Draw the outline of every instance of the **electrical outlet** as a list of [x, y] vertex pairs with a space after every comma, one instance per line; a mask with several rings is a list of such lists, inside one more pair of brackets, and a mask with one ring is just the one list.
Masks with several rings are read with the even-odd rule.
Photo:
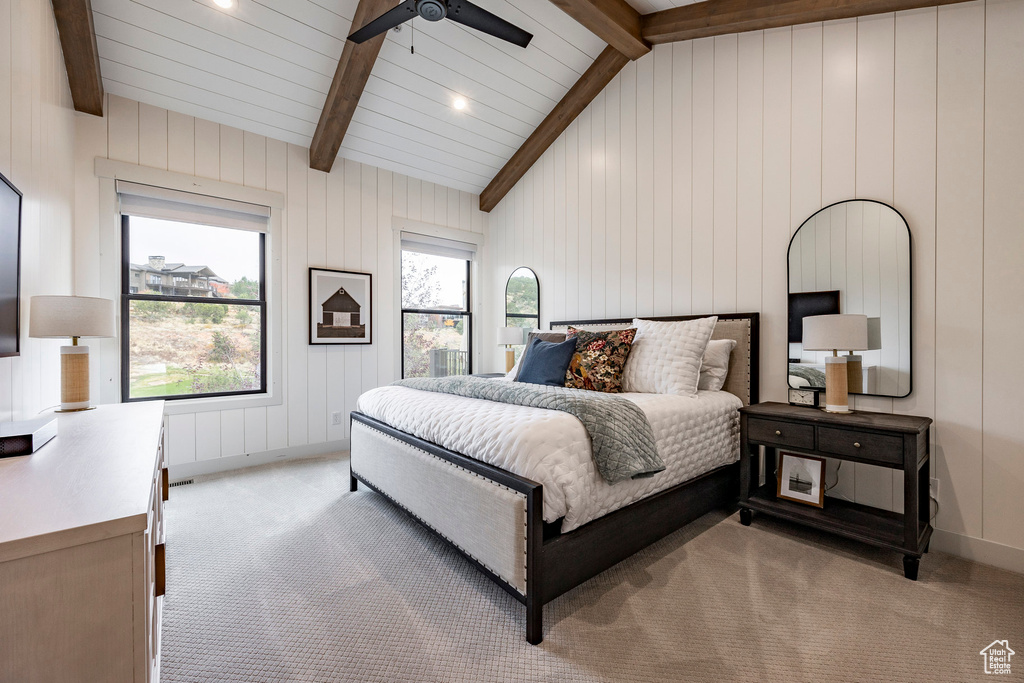
[[930, 490], [930, 497], [933, 499], [938, 500], [939, 490], [940, 484], [940, 480], [936, 478], [931, 478], [929, 490]]
[[342, 425], [342, 414], [339, 410], [331, 413], [331, 425]]

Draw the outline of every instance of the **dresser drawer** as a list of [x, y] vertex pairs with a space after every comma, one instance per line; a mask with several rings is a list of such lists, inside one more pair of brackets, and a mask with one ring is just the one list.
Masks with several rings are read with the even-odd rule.
[[844, 456], [849, 456], [891, 465], [903, 465], [902, 437], [866, 432], [856, 430], [825, 427], [818, 427], [818, 450]]
[[814, 426], [751, 417], [747, 419], [748, 439], [761, 443], [804, 449], [814, 449]]

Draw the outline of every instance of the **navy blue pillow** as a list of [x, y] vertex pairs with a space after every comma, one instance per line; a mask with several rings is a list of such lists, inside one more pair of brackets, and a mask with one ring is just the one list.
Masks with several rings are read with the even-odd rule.
[[576, 349], [576, 339], [572, 338], [560, 343], [544, 341], [535, 337], [526, 349], [519, 374], [515, 381], [552, 386], [564, 386], [567, 369]]

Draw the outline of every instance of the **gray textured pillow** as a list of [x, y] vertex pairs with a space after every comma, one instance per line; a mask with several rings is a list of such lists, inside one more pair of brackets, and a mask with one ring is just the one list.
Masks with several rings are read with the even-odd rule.
[[518, 380], [519, 374], [522, 364], [523, 359], [533, 339], [537, 338], [543, 341], [557, 343], [563, 342], [567, 339], [565, 333], [545, 331], [535, 329], [530, 332], [526, 341], [525, 349], [518, 359], [512, 370], [507, 373], [505, 378], [514, 381]]
[[703, 356], [698, 386], [698, 390], [718, 391], [722, 390], [728, 373], [731, 353], [737, 344], [736, 340], [730, 339], [709, 340]]

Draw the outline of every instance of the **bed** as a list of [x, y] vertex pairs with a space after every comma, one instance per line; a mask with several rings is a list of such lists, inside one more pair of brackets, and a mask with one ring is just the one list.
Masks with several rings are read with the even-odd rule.
[[[356, 491], [360, 482], [388, 499], [453, 548], [526, 607], [526, 639], [534, 645], [543, 639], [543, 605], [711, 510], [734, 503], [739, 492], [738, 407], [758, 402], [758, 313], [720, 314], [712, 339], [736, 339], [723, 392], [700, 392], [698, 398], [641, 394], [622, 394], [641, 408], [650, 421], [667, 469], [654, 477], [608, 484], [594, 473], [587, 434], [573, 416], [553, 411], [423, 392], [402, 387], [386, 387], [364, 393], [351, 417], [350, 489]], [[632, 319], [553, 322], [553, 331], [572, 325], [595, 329], [629, 328]], [[659, 321], [692, 320], [703, 316], [650, 317]]]

